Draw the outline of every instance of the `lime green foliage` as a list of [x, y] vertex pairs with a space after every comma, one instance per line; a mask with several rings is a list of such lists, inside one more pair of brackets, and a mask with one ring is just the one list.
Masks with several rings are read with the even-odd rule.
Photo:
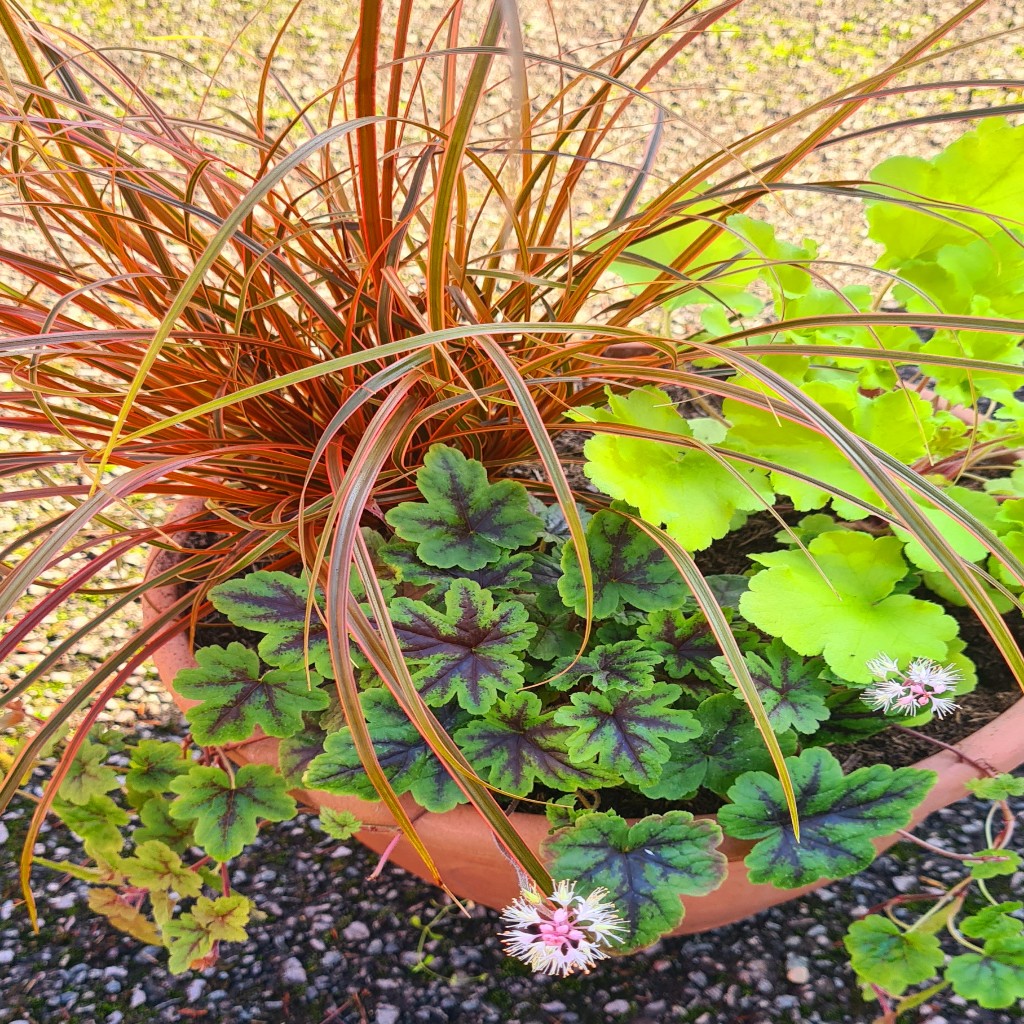
[[954, 992], [965, 999], [976, 1001], [982, 1007], [993, 1009], [1009, 1007], [1024, 997], [1024, 938], [1018, 936], [992, 939], [985, 942], [982, 953], [968, 953], [953, 957], [946, 968], [946, 978], [951, 984]]
[[83, 804], [76, 804], [58, 797], [53, 801], [53, 810], [69, 829], [82, 839], [86, 851], [93, 859], [106, 860], [120, 853], [124, 845], [124, 837], [120, 831], [129, 821], [129, 814], [106, 795], [94, 795]]
[[237, 641], [226, 647], [206, 647], [196, 652], [197, 667], [182, 669], [173, 683], [180, 694], [201, 703], [185, 712], [197, 743], [205, 745], [221, 744], [247, 739], [257, 726], [270, 736], [283, 737], [295, 734], [302, 728], [303, 713], [326, 709], [329, 703], [327, 692], [316, 688], [322, 679], [315, 673], [307, 673], [304, 665], [261, 672], [258, 654]]
[[862, 979], [880, 986], [890, 993], [900, 996], [908, 987], [930, 979], [946, 959], [936, 935], [904, 929], [890, 919], [876, 915], [872, 915], [851, 925], [843, 942], [851, 956], [851, 965]]
[[660, 815], [651, 815], [630, 826], [624, 819], [610, 812], [579, 815], [571, 826], [558, 830], [546, 844], [556, 876], [583, 880], [605, 888], [629, 929], [623, 941], [623, 951], [642, 948], [677, 926], [683, 917], [682, 895], [703, 896], [718, 887], [726, 875], [726, 857], [716, 849], [722, 838], [721, 830], [711, 820], [695, 820], [691, 814], [679, 810]]
[[972, 855], [966, 862], [970, 869], [972, 878], [985, 879], [993, 878], [1003, 875], [1012, 875], [1019, 869], [1022, 859], [1020, 854], [1016, 851], [1001, 849], [983, 849]]
[[114, 789], [118, 788], [119, 784], [114, 770], [104, 764], [108, 752], [106, 747], [87, 740], [80, 749], [59, 791], [60, 798], [73, 804], [82, 806]]
[[200, 895], [203, 885], [201, 875], [185, 867], [178, 853], [160, 841], [147, 841], [137, 845], [132, 857], [124, 859], [120, 865], [127, 879], [132, 885], [151, 890], [173, 890], [183, 897], [194, 897]]
[[170, 814], [175, 819], [195, 822], [195, 840], [213, 860], [224, 862], [238, 855], [257, 835], [259, 820], [279, 821], [291, 818], [296, 812], [296, 802], [286, 793], [284, 779], [267, 765], [244, 765], [231, 777], [220, 767], [194, 765], [188, 773], [173, 780], [169, 788], [179, 796], [171, 805]]
[[189, 769], [191, 762], [186, 756], [180, 744], [154, 740], [141, 740], [131, 748], [129, 771], [126, 774], [126, 784], [129, 789], [138, 793], [153, 794], [166, 792], [172, 780]]
[[326, 834], [332, 838], [343, 841], [353, 837], [361, 830], [362, 823], [354, 814], [348, 811], [338, 811], [324, 806], [319, 812], [319, 818], [321, 826]]
[[825, 749], [811, 748], [785, 760], [796, 790], [800, 821], [800, 836], [797, 840], [778, 779], [764, 772], [745, 773], [728, 792], [730, 803], [719, 812], [719, 820], [728, 836], [757, 842], [745, 861], [753, 883], [767, 882], [783, 888], [797, 888], [825, 878], [842, 878], [865, 868], [876, 855], [870, 840], [907, 826], [913, 810], [924, 798], [938, 776], [934, 772], [877, 765], [859, 768], [845, 777], [837, 759]]
[[[668, 533], [688, 550], [701, 550], [730, 531], [736, 512], [752, 512], [770, 505], [772, 500], [764, 473], [700, 450], [610, 433], [598, 433], [585, 443], [586, 474], [601, 491], [636, 507], [643, 518], [653, 523], [664, 523]], [[663, 391], [652, 387], [637, 389], [624, 396], [608, 393], [608, 410], [589, 407], [573, 410], [572, 417], [582, 421], [623, 424], [684, 438], [694, 438], [693, 423], [683, 418]]]
[[963, 919], [959, 926], [963, 934], [973, 938], [990, 939], [1020, 936], [1024, 927], [1024, 923], [1018, 918], [1009, 916], [1024, 909], [1024, 904], [1020, 901], [1011, 901], [986, 906], [976, 913]]
[[1017, 797], [1024, 796], [1024, 779], [1007, 774], [1000, 774], [994, 777], [989, 777], [967, 780], [966, 787], [977, 797], [990, 800], [1004, 800], [1010, 797]]
[[244, 941], [246, 937], [245, 926], [251, 913], [251, 902], [242, 895], [234, 894], [213, 900], [200, 895], [191, 912], [184, 913], [176, 920], [168, 922], [165, 928], [170, 954], [168, 966], [172, 974], [181, 974], [203, 961], [211, 952], [215, 943], [221, 941]]
[[822, 654], [834, 673], [849, 682], [865, 684], [872, 680], [866, 663], [883, 651], [901, 662], [919, 656], [942, 662], [957, 631], [956, 621], [935, 604], [894, 590], [909, 572], [898, 539], [844, 531], [831, 531], [816, 538], [807, 546], [810, 556], [799, 550], [770, 552], [751, 557], [766, 568], [752, 578], [750, 588], [740, 601], [740, 611], [756, 626], [785, 641], [794, 651], [804, 655]]

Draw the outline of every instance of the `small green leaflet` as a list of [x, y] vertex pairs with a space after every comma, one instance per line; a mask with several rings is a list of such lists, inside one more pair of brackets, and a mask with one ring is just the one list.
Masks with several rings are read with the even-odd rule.
[[244, 941], [247, 937], [245, 927], [251, 913], [251, 901], [239, 894], [233, 894], [213, 900], [200, 896], [192, 910], [165, 924], [163, 931], [170, 953], [168, 968], [171, 974], [182, 974], [195, 964], [202, 961], [213, 949], [215, 941]]
[[[665, 525], [666, 532], [689, 551], [700, 551], [730, 531], [736, 513], [758, 511], [770, 505], [774, 498], [765, 472], [694, 447], [677, 447], [665, 441], [651, 440], [602, 431], [585, 442], [586, 474], [601, 492], [635, 506], [647, 522]], [[693, 437], [693, 426], [676, 409], [668, 394], [655, 387], [637, 388], [624, 397], [608, 392], [608, 410], [589, 407], [572, 410], [569, 415], [577, 421], [622, 424], [682, 437]]]
[[717, 888], [726, 877], [726, 857], [716, 849], [723, 838], [719, 826], [707, 819], [694, 819], [690, 813], [672, 810], [664, 815], [650, 815], [632, 825], [613, 813], [588, 813], [578, 816], [572, 826], [558, 831], [545, 845], [555, 877], [577, 879], [583, 892], [598, 886], [604, 887], [630, 930], [618, 952], [628, 952], [647, 946], [678, 926], [684, 915], [680, 896], [703, 896]]
[[487, 781], [498, 789], [517, 796], [529, 795], [537, 783], [565, 792], [597, 788], [610, 782], [609, 775], [599, 769], [594, 761], [570, 756], [567, 747], [573, 729], [555, 723], [553, 713], [543, 713], [540, 698], [532, 692], [513, 692], [497, 703], [483, 719], [476, 719], [456, 733], [455, 739], [475, 768], [485, 772]]
[[196, 897], [201, 892], [203, 883], [200, 875], [184, 866], [178, 853], [162, 842], [156, 841], [146, 841], [137, 846], [133, 856], [122, 861], [121, 867], [131, 884], [145, 889], [166, 891], [172, 890], [182, 897]]
[[[1016, 851], [1005, 849], [983, 849], [972, 855], [965, 861], [965, 865], [969, 867], [972, 877], [978, 879], [985, 879], [997, 877], [1003, 875], [1013, 875], [1019, 868], [1021, 864], [1021, 855]], [[986, 859], [975, 860], [974, 857]]]
[[132, 837], [137, 846], [149, 841], [159, 841], [178, 853], [182, 854], [195, 844], [193, 823], [189, 821], [178, 821], [171, 817], [170, 812], [171, 801], [161, 796], [154, 796], [143, 803], [139, 810], [139, 817], [143, 827], [134, 830]]
[[568, 749], [573, 758], [587, 761], [595, 757], [601, 768], [619, 773], [626, 783], [649, 785], [658, 781], [669, 752], [668, 741], [681, 742], [700, 734], [701, 725], [690, 711], [672, 707], [683, 692], [677, 684], [655, 683], [645, 688], [629, 691], [611, 687], [603, 693], [574, 692], [570, 697], [571, 705], [555, 710], [554, 721], [573, 730], [567, 741]]
[[319, 814], [319, 820], [324, 832], [332, 838], [343, 841], [353, 837], [362, 829], [362, 822], [352, 813], [348, 811], [338, 811], [328, 807], [321, 807]]
[[523, 663], [518, 654], [526, 650], [537, 629], [529, 620], [525, 607], [517, 601], [502, 602], [496, 606], [490, 593], [470, 580], [455, 580], [445, 594], [445, 612], [438, 611], [421, 601], [400, 597], [391, 601], [390, 610], [396, 634], [410, 662], [418, 666], [413, 678], [425, 701], [439, 707], [454, 698], [468, 711], [481, 715], [493, 704], [498, 692], [516, 688], [523, 683]]
[[1024, 922], [1011, 916], [1024, 908], [1022, 901], [1012, 901], [987, 906], [975, 914], [965, 918], [960, 922], [959, 926], [962, 933], [973, 938], [990, 939], [1012, 937], [1021, 937], [1024, 930]]
[[152, 740], [141, 740], [131, 749], [129, 770], [126, 775], [126, 786], [131, 790], [142, 793], [155, 794], [166, 792], [172, 780], [180, 774], [187, 772], [192, 762], [185, 755], [180, 744], [171, 742]]
[[876, 854], [870, 839], [886, 835], [908, 824], [913, 810], [925, 797], [935, 781], [937, 773], [910, 768], [893, 769], [886, 765], [865, 766], [844, 777], [838, 759], [822, 748], [809, 748], [798, 756], [784, 759], [794, 785], [800, 824], [800, 839], [797, 843], [780, 782], [767, 772], [747, 772], [727, 792], [731, 802], [718, 812], [718, 819], [727, 834], [739, 839], [758, 840], [745, 861], [753, 883], [769, 883], [781, 888], [797, 888], [825, 878], [840, 878], [855, 873], [870, 864]]
[[315, 606], [309, 611], [307, 636], [307, 616], [308, 582], [284, 572], [262, 570], [220, 584], [210, 589], [210, 600], [216, 609], [226, 615], [234, 625], [266, 634], [259, 644], [259, 655], [266, 664], [278, 667], [305, 667], [312, 664], [323, 677], [333, 677], [326, 627], [321, 620]]
[[900, 541], [893, 537], [875, 538], [851, 531], [831, 531], [814, 538], [807, 547], [814, 563], [800, 550], [777, 551], [750, 556], [766, 568], [752, 577], [749, 590], [740, 599], [740, 613], [761, 630], [779, 638], [801, 655], [823, 654], [831, 669], [842, 679], [865, 685], [873, 680], [866, 664], [881, 651], [904, 663], [918, 656], [942, 662], [958, 632], [957, 622], [936, 604], [894, 590], [908, 573]]
[[125, 842], [120, 828], [129, 823], [129, 815], [108, 796], [101, 794], [92, 797], [84, 804], [74, 804], [58, 795], [53, 801], [52, 809], [68, 828], [82, 839], [87, 852], [96, 859], [109, 859], [111, 855], [120, 853]]
[[105, 746], [86, 740], [80, 748], [59, 790], [60, 797], [64, 800], [80, 806], [88, 804], [92, 799], [100, 797], [112, 790], [119, 788], [119, 784], [115, 770], [104, 764], [108, 751]]
[[194, 765], [187, 774], [172, 781], [170, 789], [179, 795], [170, 806], [170, 815], [177, 820], [195, 821], [195, 840], [212, 859], [224, 863], [237, 855], [258, 835], [258, 820], [283, 821], [294, 816], [297, 808], [294, 799], [287, 794], [285, 780], [268, 765], [245, 765], [236, 770], [233, 781], [221, 767]]
[[553, 667], [552, 672], [558, 674], [551, 682], [552, 687], [558, 690], [567, 690], [575, 687], [581, 679], [588, 678], [596, 689], [605, 690], [613, 686], [624, 687], [646, 687], [654, 682], [654, 669], [662, 660], [661, 655], [641, 640], [624, 640], [595, 646], [590, 653], [574, 661], [571, 657], [563, 659]]
[[954, 992], [965, 999], [975, 1001], [981, 1006], [988, 1009], [1008, 1008], [1024, 997], [1024, 939], [1017, 937], [992, 938], [984, 944], [983, 954], [970, 953], [953, 957], [947, 966], [945, 977], [951, 984]]
[[[761, 647], [762, 653], [746, 652], [744, 659], [760, 696], [772, 728], [777, 733], [792, 729], [800, 733], [813, 734], [830, 715], [826, 702], [832, 688], [828, 679], [823, 677], [824, 662], [817, 658], [805, 660], [791, 650], [776, 637], [767, 647]], [[713, 660], [714, 667], [729, 681], [733, 678], [724, 656]]]
[[[649, 536], [623, 516], [612, 510], [601, 510], [587, 524], [586, 535], [594, 579], [594, 618], [606, 618], [630, 605], [645, 611], [678, 608], [689, 593], [677, 570], [663, 550]], [[572, 543], [563, 547], [562, 563], [563, 575], [557, 584], [564, 603], [582, 617], [586, 614], [586, 601], [577, 553]]]
[[1024, 778], [1019, 778], [1005, 773], [992, 777], [973, 779], [966, 782], [966, 786], [974, 795], [983, 799], [994, 800], [1003, 800], [1011, 798], [1024, 796]]
[[258, 654], [236, 641], [227, 647], [209, 646], [196, 651], [197, 668], [181, 669], [175, 679], [175, 688], [182, 696], [202, 702], [186, 712], [194, 740], [201, 745], [218, 745], [247, 739], [258, 725], [268, 736], [285, 737], [296, 734], [303, 728], [302, 713], [326, 709], [330, 698], [324, 690], [316, 689], [322, 678], [299, 665], [269, 670], [262, 674]]
[[850, 954], [852, 967], [863, 981], [879, 986], [892, 995], [899, 996], [909, 987], [925, 981], [934, 976], [946, 959], [936, 935], [902, 928], [887, 918], [877, 915], [871, 915], [850, 925], [843, 942]]
[[401, 538], [416, 543], [418, 557], [426, 564], [440, 568], [459, 567], [466, 570], [478, 570], [508, 551], [530, 546], [537, 541], [544, 527], [543, 522], [529, 510], [528, 492], [521, 483], [509, 479], [488, 483], [485, 467], [479, 461], [467, 459], [459, 450], [442, 445], [434, 445], [429, 450], [417, 475], [417, 486], [426, 503], [403, 502], [389, 511], [385, 518]]

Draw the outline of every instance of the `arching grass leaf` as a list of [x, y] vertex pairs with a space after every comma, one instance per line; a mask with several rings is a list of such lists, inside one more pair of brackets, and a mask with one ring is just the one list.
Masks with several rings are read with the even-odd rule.
[[[585, 532], [594, 578], [594, 618], [606, 618], [630, 605], [645, 611], [675, 608], [682, 604], [689, 592], [667, 555], [649, 536], [613, 510], [602, 510], [591, 519]], [[573, 545], [565, 545], [562, 557], [563, 575], [557, 586], [565, 604], [581, 616], [586, 615], [586, 601], [577, 553]]]
[[454, 698], [468, 711], [481, 715], [492, 705], [499, 691], [505, 691], [523, 684], [523, 662], [517, 655], [527, 648], [536, 630], [521, 602], [509, 601], [495, 605], [491, 594], [472, 581], [456, 579], [445, 594], [445, 612], [438, 611], [423, 602], [400, 597], [391, 601], [390, 610], [397, 637], [412, 664], [418, 666], [414, 679], [425, 701], [438, 707]]
[[701, 725], [690, 711], [672, 707], [682, 693], [676, 684], [656, 683], [642, 690], [609, 689], [602, 693], [575, 692], [570, 696], [571, 704], [554, 712], [554, 721], [573, 730], [567, 741], [570, 755], [586, 761], [596, 757], [600, 767], [618, 773], [628, 783], [653, 784], [660, 776], [669, 752], [668, 741], [682, 742], [699, 734]]
[[613, 813], [589, 813], [579, 816], [571, 827], [560, 830], [545, 844], [554, 875], [604, 887], [630, 930], [623, 942], [623, 952], [642, 948], [678, 926], [683, 917], [682, 895], [704, 895], [719, 887], [726, 875], [726, 857], [716, 849], [723, 837], [718, 825], [707, 819], [695, 820], [690, 813], [672, 810], [666, 814], [649, 816], [632, 825]]
[[281, 737], [292, 736], [303, 728], [302, 715], [306, 712], [322, 710], [329, 705], [329, 695], [317, 687], [322, 678], [299, 665], [262, 672], [257, 653], [238, 642], [233, 642], [226, 648], [214, 646], [198, 649], [195, 656], [198, 667], [180, 670], [173, 683], [181, 696], [202, 702], [185, 713], [195, 741], [201, 745], [215, 745], [245, 740], [258, 725], [268, 736]]
[[215, 861], [224, 862], [238, 855], [257, 836], [258, 820], [282, 821], [290, 819], [296, 812], [296, 802], [287, 794], [285, 780], [268, 765], [245, 765], [237, 769], [233, 780], [219, 767], [194, 765], [187, 774], [172, 781], [170, 789], [179, 795], [170, 805], [170, 814], [176, 820], [195, 821], [195, 840]]
[[573, 729], [555, 723], [553, 712], [543, 713], [540, 698], [532, 692], [512, 692], [497, 703], [483, 719], [476, 719], [456, 733], [455, 739], [475, 768], [486, 773], [487, 782], [504, 791], [519, 796], [527, 796], [537, 783], [565, 792], [597, 788], [611, 781], [609, 774], [600, 770], [593, 759], [587, 760], [569, 756], [567, 745]]
[[800, 839], [798, 843], [779, 780], [766, 772], [747, 772], [728, 790], [729, 803], [718, 812], [718, 819], [726, 833], [736, 838], [758, 841], [745, 860], [752, 882], [794, 889], [824, 878], [841, 878], [865, 868], [876, 856], [871, 840], [907, 826], [913, 809], [924, 799], [937, 777], [936, 773], [912, 768], [893, 769], [887, 765], [865, 766], [844, 777], [838, 760], [826, 750], [811, 747], [798, 756], [785, 758], [794, 786], [800, 822]]
[[843, 941], [851, 957], [851, 965], [863, 981], [879, 986], [894, 996], [901, 995], [907, 988], [930, 979], [946, 960], [937, 936], [921, 931], [908, 931], [887, 918], [873, 914], [852, 924]]
[[509, 479], [488, 484], [486, 470], [481, 463], [467, 458], [457, 449], [435, 444], [429, 450], [417, 475], [417, 486], [426, 503], [403, 502], [387, 512], [386, 519], [401, 538], [416, 543], [418, 557], [427, 564], [441, 568], [481, 569], [507, 551], [529, 546], [536, 542], [543, 529], [543, 522], [530, 511], [527, 491], [521, 483]]

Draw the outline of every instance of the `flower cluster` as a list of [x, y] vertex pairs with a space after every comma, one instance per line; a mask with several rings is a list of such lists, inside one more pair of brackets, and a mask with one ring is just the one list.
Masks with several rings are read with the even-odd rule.
[[597, 961], [608, 956], [603, 947], [618, 940], [625, 927], [613, 904], [604, 900], [608, 890], [597, 888], [587, 897], [576, 894], [574, 881], [558, 881], [551, 895], [546, 897], [532, 889], [524, 887], [520, 896], [503, 913], [502, 918], [509, 926], [501, 937], [507, 953], [526, 962], [534, 971], [567, 976], [578, 971], [588, 972]]
[[953, 692], [963, 676], [953, 665], [942, 666], [928, 659], [920, 658], [914, 660], [902, 671], [897, 661], [883, 654], [867, 663], [868, 669], [879, 681], [864, 691], [861, 698], [874, 709], [886, 712], [897, 711], [910, 716], [929, 709], [939, 718], [959, 708], [957, 703], [945, 694]]

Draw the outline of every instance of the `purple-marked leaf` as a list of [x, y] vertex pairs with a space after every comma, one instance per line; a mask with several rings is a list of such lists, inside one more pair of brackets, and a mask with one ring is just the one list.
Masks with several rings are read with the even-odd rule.
[[[712, 661], [722, 653], [707, 620], [700, 611], [689, 614], [679, 609], [655, 611], [649, 614], [646, 622], [637, 628], [637, 635], [664, 659], [664, 671], [674, 679], [684, 679], [692, 676], [707, 682], [720, 682], [721, 677]], [[750, 637], [749, 631], [736, 630], [737, 640], [742, 643]], [[731, 620], [732, 612], [727, 610], [726, 615]]]
[[197, 668], [180, 670], [173, 683], [181, 696], [202, 702], [185, 713], [194, 739], [199, 745], [215, 745], [245, 740], [258, 725], [268, 736], [288, 737], [302, 730], [304, 713], [324, 709], [329, 705], [329, 695], [317, 687], [322, 678], [315, 673], [308, 674], [303, 666], [272, 669], [262, 674], [257, 654], [238, 642], [233, 642], [226, 648], [213, 646], [196, 650]]
[[183, 854], [195, 844], [193, 823], [189, 821], [180, 821], [172, 818], [170, 812], [171, 800], [160, 796], [155, 796], [144, 802], [139, 810], [139, 817], [143, 827], [134, 829], [132, 838], [136, 846], [149, 841], [160, 841], [179, 854]]
[[543, 587], [535, 594], [521, 594], [521, 602], [526, 609], [530, 621], [538, 630], [530, 643], [529, 651], [531, 658], [550, 662], [557, 658], [574, 654], [579, 649], [579, 637], [572, 623], [573, 614], [566, 608], [555, 587]]
[[573, 688], [579, 680], [589, 678], [593, 686], [600, 690], [605, 690], [611, 687], [645, 687], [654, 682], [654, 667], [662, 661], [661, 655], [641, 640], [634, 639], [599, 645], [569, 667], [571, 659], [566, 659], [552, 668], [554, 673], [569, 669], [552, 682], [552, 686], [560, 691]]
[[682, 742], [699, 734], [701, 726], [691, 712], [672, 707], [682, 692], [678, 685], [657, 682], [642, 690], [630, 691], [613, 688], [601, 693], [575, 693], [571, 695], [571, 705], [556, 710], [553, 720], [573, 729], [567, 747], [574, 759], [589, 760], [596, 757], [601, 768], [617, 772], [628, 783], [650, 785], [658, 780], [669, 752], [668, 741]]
[[[530, 508], [541, 520], [543, 524], [543, 530], [540, 539], [545, 542], [558, 545], [570, 538], [570, 532], [562, 509], [558, 504], [546, 505], [538, 499], [530, 495]], [[581, 521], [585, 527], [591, 517], [591, 513], [578, 503], [576, 507]]]
[[[771, 757], [745, 703], [731, 695], [722, 693], [713, 695], [703, 700], [693, 713], [703, 730], [698, 736], [683, 743], [670, 743], [670, 755], [667, 759], [661, 777], [654, 785], [641, 787], [646, 796], [656, 799], [681, 800], [702, 787], [722, 796], [743, 772], [772, 769]], [[797, 746], [793, 733], [785, 732], [777, 736], [783, 754], [793, 754]]]
[[247, 898], [237, 893], [213, 900], [200, 896], [192, 910], [165, 924], [163, 930], [170, 954], [168, 968], [172, 974], [181, 974], [210, 953], [216, 941], [244, 941], [247, 937], [245, 926], [249, 919], [252, 904]]
[[521, 483], [511, 480], [488, 482], [485, 468], [480, 462], [468, 459], [457, 450], [443, 445], [435, 445], [430, 448], [417, 475], [417, 486], [426, 503], [404, 502], [389, 511], [385, 518], [400, 537], [417, 545], [417, 554], [424, 563], [441, 568], [481, 569], [507, 551], [529, 546], [536, 542], [543, 528], [543, 522], [529, 510], [528, 492]]
[[310, 612], [307, 651], [306, 636], [308, 586], [307, 581], [284, 572], [261, 570], [213, 587], [210, 592], [210, 602], [236, 626], [266, 634], [258, 647], [259, 655], [267, 664], [282, 667], [313, 665], [322, 677], [333, 678], [326, 630], [315, 608]]
[[583, 892], [592, 887], [604, 887], [630, 930], [620, 949], [623, 953], [647, 946], [678, 926], [684, 915], [680, 896], [703, 896], [717, 888], [726, 877], [726, 857], [716, 849], [723, 837], [718, 825], [707, 819], [695, 820], [690, 813], [672, 810], [664, 815], [649, 815], [632, 826], [613, 813], [590, 813], [579, 816], [571, 827], [560, 830], [545, 845], [555, 877], [577, 879]]
[[415, 586], [429, 588], [420, 595], [424, 600], [432, 600], [444, 594], [455, 579], [469, 579], [497, 596], [503, 596], [505, 592], [517, 590], [532, 581], [531, 568], [534, 557], [528, 552], [511, 553], [503, 552], [492, 562], [477, 570], [465, 570], [458, 567], [443, 569], [427, 565], [417, 557], [415, 545], [400, 541], [393, 541], [383, 549], [383, 557], [400, 573], [401, 581]]
[[[594, 578], [594, 618], [605, 618], [630, 604], [647, 612], [678, 607], [689, 593], [677, 570], [663, 550], [645, 533], [617, 512], [605, 509], [597, 513], [587, 526], [586, 535]], [[566, 544], [563, 549], [562, 562], [563, 575], [558, 584], [559, 591], [565, 603], [582, 617], [586, 612], [586, 602], [578, 557], [574, 545]]]
[[735, 838], [758, 841], [745, 861], [752, 881], [792, 889], [826, 878], [841, 878], [861, 870], [874, 860], [875, 852], [871, 839], [907, 826], [913, 809], [924, 799], [937, 777], [934, 772], [878, 764], [859, 768], [845, 777], [837, 759], [823, 748], [809, 748], [798, 756], [784, 759], [793, 783], [800, 824], [800, 838], [798, 843], [779, 779], [765, 772], [747, 772], [729, 790], [730, 803], [717, 813], [725, 832]]
[[824, 745], [854, 743], [883, 731], [892, 724], [886, 717], [868, 706], [862, 698], [862, 690], [844, 689], [830, 695], [825, 702], [830, 715], [815, 734], [815, 745]]
[[432, 706], [441, 706], [454, 698], [468, 711], [481, 715], [493, 704], [498, 692], [516, 688], [523, 683], [523, 661], [516, 655], [526, 649], [537, 630], [521, 602], [509, 601], [495, 605], [490, 593], [469, 580], [455, 580], [445, 594], [445, 611], [438, 611], [423, 602], [400, 597], [392, 601], [390, 609], [397, 637], [410, 661], [418, 666], [414, 679], [425, 701]]
[[474, 720], [457, 733], [455, 739], [475, 768], [486, 771], [487, 782], [504, 792], [519, 796], [527, 796], [538, 782], [555, 790], [571, 792], [581, 788], [588, 789], [598, 788], [610, 781], [607, 773], [601, 771], [594, 762], [571, 758], [566, 747], [572, 729], [554, 723], [553, 713], [543, 713], [540, 697], [528, 691], [511, 693], [496, 704], [484, 718]]
[[259, 820], [281, 821], [290, 819], [296, 812], [296, 802], [287, 794], [285, 779], [270, 766], [249, 764], [237, 769], [233, 781], [221, 767], [194, 765], [187, 774], [172, 781], [170, 789], [180, 795], [171, 803], [170, 814], [175, 819], [195, 822], [195, 840], [209, 856], [220, 863], [239, 855], [256, 836]]
[[302, 786], [302, 778], [313, 759], [323, 752], [327, 734], [322, 728], [308, 726], [295, 735], [281, 739], [278, 750], [279, 769], [289, 785], [297, 788]]
[[557, 589], [558, 583], [562, 576], [561, 560], [562, 556], [562, 544], [548, 552], [533, 552], [532, 557], [532, 563], [530, 568], [531, 580], [528, 588], [541, 593]]
[[[761, 648], [762, 653], [746, 652], [744, 659], [757, 689], [773, 730], [778, 733], [791, 729], [804, 734], [813, 734], [830, 714], [826, 701], [833, 686], [825, 674], [825, 665], [821, 658], [803, 659], [776, 637], [769, 646]], [[724, 658], [715, 659], [714, 665], [726, 680], [732, 681], [732, 674]]]
[[126, 774], [126, 786], [136, 792], [153, 794], [167, 792], [170, 782], [180, 774], [188, 771], [192, 762], [184, 753], [179, 743], [151, 740], [141, 740], [131, 749], [129, 770]]

